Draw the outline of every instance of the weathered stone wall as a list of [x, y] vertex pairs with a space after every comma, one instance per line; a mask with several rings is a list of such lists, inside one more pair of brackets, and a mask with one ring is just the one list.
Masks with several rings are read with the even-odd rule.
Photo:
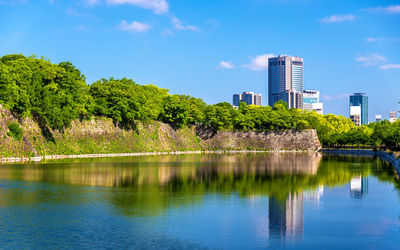
[[202, 149], [213, 150], [226, 150], [239, 149], [248, 150], [261, 149], [277, 151], [278, 150], [310, 150], [315, 151], [320, 149], [321, 147], [317, 134], [315, 130], [306, 130], [302, 131], [293, 131], [271, 132], [257, 132], [253, 131], [243, 132], [245, 131], [230, 132], [222, 131], [209, 138], [204, 138], [201, 142]]
[[[175, 130], [167, 124], [159, 122], [154, 122], [147, 124], [140, 124], [136, 131], [122, 129], [114, 125], [111, 119], [105, 118], [95, 118], [89, 121], [73, 121], [71, 127], [62, 132], [46, 128], [47, 134], [41, 129], [37, 123], [30, 118], [18, 119], [8, 110], [0, 107], [0, 158], [11, 157], [29, 157], [51, 155], [71, 155], [150, 152], [218, 150], [317, 150], [321, 147], [315, 130], [276, 132], [226, 132], [222, 131], [214, 134], [206, 130], [187, 128]], [[17, 121], [24, 130], [24, 139], [19, 141], [7, 135], [8, 123]]]

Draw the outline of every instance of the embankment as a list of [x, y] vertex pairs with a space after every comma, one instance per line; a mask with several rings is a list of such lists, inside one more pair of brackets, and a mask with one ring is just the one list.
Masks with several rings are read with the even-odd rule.
[[394, 168], [399, 176], [400, 176], [400, 159], [399, 159], [393, 154], [383, 151], [363, 150], [347, 150], [329, 149], [325, 149], [321, 152], [325, 154], [346, 155], [367, 156], [376, 156], [383, 160], [384, 160], [390, 163]]
[[[208, 130], [199, 128], [184, 128], [175, 130], [167, 124], [156, 122], [145, 124], [139, 124], [136, 131], [122, 129], [117, 126], [109, 118], [97, 118], [81, 121], [77, 120], [73, 121], [71, 127], [62, 132], [41, 127], [31, 118], [18, 119], [8, 109], [0, 108], [0, 159], [12, 157], [17, 158], [26, 158], [59, 155], [63, 156], [72, 155], [91, 155], [99, 157], [103, 154], [117, 154], [147, 152], [164, 152], [218, 150], [224, 151], [231, 150], [269, 150], [273, 151], [284, 150], [317, 151], [321, 147], [315, 130], [275, 132], [229, 132], [221, 131], [214, 134]], [[12, 122], [18, 122], [23, 130], [23, 140], [17, 140], [8, 134], [8, 125]]]

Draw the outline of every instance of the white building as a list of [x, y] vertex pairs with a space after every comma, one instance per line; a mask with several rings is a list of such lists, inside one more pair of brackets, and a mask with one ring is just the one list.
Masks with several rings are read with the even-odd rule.
[[375, 121], [378, 122], [382, 121], [382, 115], [376, 115], [375, 117]]
[[395, 111], [390, 111], [389, 114], [389, 120], [390, 122], [394, 122], [397, 121], [397, 112]]
[[320, 92], [315, 90], [304, 90], [303, 93], [303, 109], [307, 111], [314, 111], [318, 113], [319, 114], [323, 115], [323, 103], [320, 102]]
[[354, 123], [356, 126], [360, 126], [361, 124], [361, 106], [350, 106], [350, 118]]

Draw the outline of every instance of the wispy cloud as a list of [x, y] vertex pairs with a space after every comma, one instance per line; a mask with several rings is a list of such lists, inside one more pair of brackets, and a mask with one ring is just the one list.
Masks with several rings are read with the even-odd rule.
[[198, 31], [200, 30], [199, 27], [190, 25], [183, 25], [181, 20], [174, 16], [171, 18], [171, 22], [174, 28], [174, 29], [179, 30], [185, 30], [194, 31]]
[[150, 29], [152, 27], [148, 24], [143, 23], [136, 21], [131, 22], [133, 23], [128, 23], [128, 22], [124, 20], [123, 19], [118, 27], [120, 30], [129, 32], [134, 33], [139, 33], [144, 32]]
[[383, 70], [397, 69], [400, 70], [400, 64], [384, 64], [386, 65], [381, 65], [379, 68]]
[[242, 66], [251, 70], [266, 70], [268, 67], [268, 59], [272, 57], [275, 57], [276, 55], [272, 54], [264, 54], [253, 57], [249, 57], [249, 59], [252, 61], [248, 64]]
[[334, 15], [327, 17], [325, 17], [319, 20], [322, 23], [338, 23], [346, 21], [353, 21], [355, 18], [355, 16], [351, 14], [345, 15], [339, 14], [341, 15]]
[[368, 56], [362, 56], [360, 55], [354, 59], [358, 62], [360, 62], [365, 66], [371, 66], [375, 65], [380, 64], [386, 61], [386, 59], [385, 57], [380, 55], [376, 53], [373, 54]]
[[86, 31], [87, 29], [87, 27], [83, 25], [78, 25], [75, 29], [75, 30], [80, 31]]
[[99, 0], [83, 0], [83, 4], [86, 6], [91, 6], [96, 5], [101, 3], [101, 1]]
[[[154, 13], [159, 14], [163, 14], [168, 12], [169, 10], [169, 5], [167, 1], [165, 0], [106, 0], [107, 4], [111, 5], [115, 5], [128, 4], [152, 10]], [[96, 1], [98, 0], [93, 0]]]
[[379, 6], [374, 8], [370, 8], [366, 9], [367, 11], [379, 13], [388, 14], [399, 14], [400, 12], [400, 5], [389, 5], [391, 6], [383, 7]]
[[231, 69], [235, 68], [235, 65], [230, 61], [220, 61], [219, 66], [219, 68], [227, 69]]
[[337, 100], [343, 99], [347, 99], [350, 95], [350, 94], [345, 93], [343, 94], [342, 94], [334, 96], [327, 95], [325, 94], [321, 95], [321, 99], [328, 101]]
[[399, 38], [395, 38], [379, 37], [368, 37], [370, 38], [366, 38], [365, 41], [368, 42], [373, 43], [371, 42], [383, 41], [398, 42], [400, 42], [400, 39]]

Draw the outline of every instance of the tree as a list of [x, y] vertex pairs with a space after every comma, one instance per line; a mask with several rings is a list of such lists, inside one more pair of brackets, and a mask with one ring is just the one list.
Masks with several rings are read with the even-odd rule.
[[93, 111], [95, 115], [108, 117], [113, 119], [113, 122], [124, 128], [136, 128], [136, 122], [139, 120], [147, 120], [152, 116], [146, 110], [145, 106], [146, 104], [146, 99], [144, 95], [140, 90], [140, 87], [130, 79], [123, 78], [119, 79], [110, 78], [108, 79], [102, 79], [92, 84], [90, 88], [90, 94], [92, 95], [94, 102], [94, 106]]

